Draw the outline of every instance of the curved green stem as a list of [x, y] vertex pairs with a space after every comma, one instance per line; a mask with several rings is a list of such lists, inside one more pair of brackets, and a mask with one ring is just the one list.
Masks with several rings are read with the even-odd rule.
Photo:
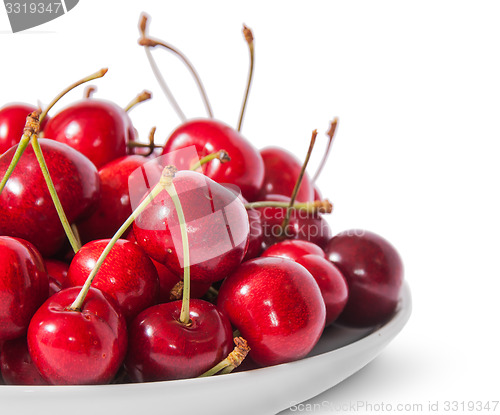
[[54, 98], [44, 111], [40, 114], [40, 124], [43, 120], [52, 107], [65, 95], [70, 91], [80, 85], [95, 79], [103, 77], [107, 73], [108, 69], [104, 68], [97, 72], [90, 75], [74, 83], [65, 89]]
[[289, 204], [286, 212], [285, 217], [281, 226], [283, 234], [285, 233], [290, 219], [290, 215], [294, 205], [296, 197], [304, 176], [308, 162], [312, 153], [317, 135], [317, 130], [314, 130], [312, 134], [308, 151], [300, 172], [294, 187]]
[[24, 134], [21, 139], [11, 162], [0, 183], [0, 194], [1, 194], [7, 182], [15, 168], [26, 148], [30, 144], [31, 136]]
[[190, 322], [189, 306], [190, 302], [190, 266], [189, 245], [187, 229], [186, 223], [181, 203], [173, 182], [171, 182], [164, 188], [169, 194], [174, 204], [178, 217], [181, 234], [183, 250], [183, 265], [184, 271], [183, 298], [180, 319], [181, 324], [189, 324]]
[[163, 189], [163, 187], [159, 182], [144, 199], [129, 217], [122, 225], [111, 239], [98, 259], [94, 267], [89, 275], [77, 297], [69, 308], [71, 310], [77, 311], [81, 310], [82, 305], [94, 279], [107, 256], [117, 241], [140, 214]]
[[324, 154], [322, 159], [319, 164], [318, 168], [311, 181], [313, 184], [317, 180], [321, 173], [328, 159], [330, 152], [335, 136], [336, 131], [338, 123], [338, 119], [337, 117], [331, 122], [329, 130], [327, 133], [328, 139], [327, 147]]
[[247, 42], [249, 48], [250, 58], [250, 67], [249, 72], [245, 94], [243, 103], [241, 109], [237, 131], [241, 131], [243, 120], [248, 98], [252, 80], [253, 79], [254, 61], [254, 47], [253, 36], [252, 32], [249, 28], [244, 25], [243, 28], [243, 33]]
[[210, 154], [204, 157], [190, 167], [190, 170], [194, 171], [198, 169], [203, 165], [215, 159], [217, 159], [222, 163], [224, 163], [230, 161], [231, 159], [228, 153], [224, 150], [220, 150], [218, 151]]
[[149, 100], [152, 96], [151, 92], [144, 90], [133, 99], [124, 109], [124, 111], [128, 112], [129, 111], [138, 104], [145, 101]]
[[66, 215], [60, 201], [45, 161], [44, 156], [36, 135], [31, 136], [31, 142], [32, 146], [46, 183], [53, 202], [62, 225], [74, 252], [77, 253], [81, 246], [78, 242], [67, 219]]

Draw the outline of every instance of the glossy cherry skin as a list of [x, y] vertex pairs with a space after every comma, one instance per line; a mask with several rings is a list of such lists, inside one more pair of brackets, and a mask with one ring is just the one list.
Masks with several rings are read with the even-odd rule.
[[70, 266], [64, 262], [52, 259], [45, 259], [45, 266], [47, 271], [49, 284], [49, 297], [61, 290], [66, 282], [68, 271]]
[[305, 255], [316, 255], [326, 259], [324, 251], [317, 245], [307, 241], [299, 240], [286, 240], [275, 244], [266, 249], [262, 254], [262, 257], [277, 257], [289, 259], [295, 261], [299, 258]]
[[138, 382], [181, 379], [197, 377], [227, 357], [233, 348], [231, 325], [225, 316], [212, 304], [202, 300], [194, 300], [190, 301], [190, 314], [191, 324], [185, 325], [179, 322], [182, 300], [153, 306], [139, 314], [129, 327], [129, 348], [125, 365], [131, 379]]
[[[188, 237], [190, 251], [191, 279], [195, 281], [212, 282], [223, 279], [238, 267], [246, 252], [249, 234], [249, 220], [244, 206], [234, 193], [205, 176], [194, 171], [179, 171], [173, 181], [181, 203], [187, 225]], [[183, 274], [183, 263], [182, 240], [177, 213], [172, 200], [166, 191], [162, 191], [134, 221], [134, 234], [137, 242], [151, 258], [165, 265], [181, 278]]]
[[[302, 167], [302, 163], [292, 154], [286, 150], [281, 148], [272, 147], [259, 150], [263, 159], [265, 167], [265, 174], [264, 181], [259, 196], [259, 201], [269, 194], [278, 194], [291, 197], [294, 188]], [[306, 172], [296, 197], [297, 202], [306, 202], [314, 200], [314, 188]]]
[[[250, 201], [254, 201], [261, 189], [264, 177], [264, 164], [261, 156], [255, 147], [234, 129], [219, 121], [208, 119], [199, 119], [185, 122], [173, 132], [166, 143], [163, 151], [163, 155], [194, 145], [200, 159], [218, 150], [226, 150], [231, 158], [230, 162], [222, 164], [217, 160], [208, 163], [202, 167], [204, 174], [219, 183], [230, 183], [239, 187], [244, 197]], [[186, 159], [181, 153], [169, 162], [179, 169], [187, 169], [198, 160]]]
[[[34, 153], [30, 145], [24, 153], [0, 196], [0, 234], [18, 237], [29, 241], [34, 244], [44, 257], [49, 257], [58, 252], [63, 246], [66, 237]], [[100, 187], [100, 180], [95, 166], [84, 156], [67, 145], [46, 139], [39, 140], [50, 173], [63, 208], [70, 223], [82, 220], [93, 213], [99, 199]], [[0, 177], [4, 174], [8, 167], [17, 147], [13, 147], [0, 157]]]
[[38, 308], [48, 298], [48, 280], [43, 260], [34, 246], [28, 242], [20, 239], [0, 235], [0, 342], [13, 339], [22, 336], [26, 333], [30, 320]]
[[247, 341], [251, 349], [249, 356], [261, 366], [266, 366], [289, 362], [305, 357], [317, 343], [325, 326], [325, 305], [318, 285], [312, 276], [304, 267], [290, 260], [279, 258], [256, 258], [242, 264], [235, 273], [225, 279], [219, 291], [217, 306], [229, 319]]
[[[37, 108], [29, 104], [15, 103], [4, 106], [0, 111], [0, 155], [13, 146], [18, 144], [23, 134], [27, 116], [32, 112], [36, 110]], [[43, 130], [49, 118], [45, 117], [40, 128]]]
[[47, 385], [47, 383], [34, 364], [28, 350], [26, 337], [21, 337], [17, 339], [5, 342], [1, 348], [0, 359], [0, 372], [6, 384], [13, 385]]
[[134, 140], [132, 124], [128, 116], [124, 110], [112, 102], [94, 99], [86, 99], [72, 104], [54, 116], [47, 124], [44, 130], [44, 136], [68, 145], [79, 151], [91, 160], [98, 168], [115, 159], [127, 155], [127, 143]]
[[[157, 302], [159, 287], [158, 274], [151, 260], [140, 247], [133, 243], [125, 240], [118, 240], [109, 253], [91, 285], [101, 290], [114, 300], [127, 321], [131, 321], [140, 312]], [[83, 286], [86, 280], [109, 241], [108, 239], [89, 242], [78, 251], [71, 263], [68, 273], [66, 286]]]
[[125, 356], [127, 347], [127, 331], [125, 319], [118, 310], [111, 299], [99, 290], [94, 288], [90, 289], [84, 301], [81, 311], [68, 310], [80, 291], [81, 287], [74, 287], [60, 291], [46, 301], [34, 315], [28, 329], [28, 348], [33, 361], [44, 379], [50, 384], [58, 385], [69, 384], [102, 384], [110, 382], [118, 370]]
[[377, 234], [367, 231], [349, 230], [332, 238], [326, 248], [326, 253], [329, 260], [338, 267], [346, 279], [349, 289], [349, 298], [346, 306], [339, 318], [338, 322], [345, 325], [355, 327], [368, 327], [383, 323], [395, 312], [403, 279], [403, 263], [396, 249], [386, 240]]
[[[284, 239], [293, 239], [306, 240], [324, 248], [332, 236], [330, 227], [322, 215], [317, 213], [309, 213], [298, 210], [292, 210], [290, 217], [289, 226], [287, 227]], [[280, 236], [280, 229], [286, 214], [286, 208], [275, 207], [257, 208], [261, 215], [261, 221], [263, 232], [263, 244], [265, 248], [283, 240]], [[290, 198], [282, 195], [268, 195], [263, 199], [269, 201], [289, 202]]]
[[132, 214], [132, 210], [129, 193], [129, 176], [148, 161], [145, 157], [137, 155], [131, 155], [114, 160], [99, 169], [99, 176], [101, 183], [101, 196], [95, 213], [88, 219], [79, 224], [79, 229], [81, 238], [84, 243], [98, 239], [111, 238], [125, 221]]
[[326, 317], [325, 324], [326, 326], [334, 322], [342, 312], [348, 300], [348, 288], [346, 280], [338, 268], [322, 256], [308, 254], [300, 257], [295, 261], [306, 268], [314, 278], [318, 284], [326, 307]]

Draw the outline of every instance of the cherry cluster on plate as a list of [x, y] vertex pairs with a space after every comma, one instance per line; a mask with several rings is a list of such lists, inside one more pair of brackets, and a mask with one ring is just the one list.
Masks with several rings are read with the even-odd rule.
[[[333, 236], [323, 214], [331, 212], [331, 204], [324, 199], [305, 170], [316, 139], [315, 131], [304, 164], [283, 148], [272, 147], [258, 151], [240, 132], [251, 79], [250, 75], [237, 130], [213, 118], [202, 84], [193, 70], [210, 115], [207, 119], [183, 120], [162, 146], [155, 145], [152, 133], [149, 144], [141, 144], [126, 110], [149, 96], [138, 99], [124, 109], [113, 103], [88, 96], [49, 118], [46, 112], [24, 104], [10, 104], [0, 109], [0, 285], [0, 372], [5, 384], [95, 384], [183, 379], [232, 372], [248, 356], [246, 368], [269, 366], [301, 359], [311, 352], [327, 326], [333, 323], [353, 327], [370, 327], [385, 323], [396, 310], [403, 274], [402, 261], [391, 243], [369, 231], [349, 230]], [[151, 57], [150, 48], [164, 46], [192, 66], [176, 48], [146, 36], [147, 17], [142, 17], [140, 43]], [[246, 26], [244, 32], [253, 62], [253, 36]], [[337, 124], [335, 119], [328, 134], [331, 145]], [[70, 87], [104, 75], [104, 70]]]

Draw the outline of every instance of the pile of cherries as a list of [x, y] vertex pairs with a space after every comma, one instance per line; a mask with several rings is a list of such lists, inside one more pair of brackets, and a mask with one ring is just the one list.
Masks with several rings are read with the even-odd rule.
[[[0, 110], [0, 178], [5, 178], [0, 195], [0, 376], [5, 384], [97, 384], [182, 379], [233, 371], [249, 354], [240, 370], [279, 364], [305, 358], [316, 345], [325, 327], [333, 323], [353, 327], [376, 327], [391, 318], [397, 306], [403, 275], [402, 261], [393, 246], [377, 234], [353, 229], [333, 236], [324, 215], [332, 210], [305, 170], [316, 136], [315, 132], [304, 164], [282, 148], [255, 149], [238, 130], [212, 118], [183, 121], [162, 146], [141, 144], [127, 111], [113, 103], [88, 96], [49, 118], [30, 105], [8, 104]], [[141, 44], [147, 49], [158, 45], [147, 41], [143, 21]], [[71, 228], [61, 225], [61, 211]], [[335, 120], [329, 135], [331, 143], [336, 125]], [[253, 54], [253, 40], [245, 33]], [[44, 165], [50, 178], [43, 174]]]

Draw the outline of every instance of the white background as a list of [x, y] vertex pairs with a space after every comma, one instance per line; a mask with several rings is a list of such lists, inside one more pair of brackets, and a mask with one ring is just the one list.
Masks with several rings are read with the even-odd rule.
[[[59, 19], [25, 32], [11, 35], [5, 11], [0, 4], [0, 105], [13, 101], [48, 103], [64, 86], [102, 67], [109, 67], [109, 73], [99, 82], [96, 97], [109, 99], [124, 105], [143, 88], [153, 91], [154, 99], [131, 111], [131, 116], [142, 137], [156, 124], [158, 141], [162, 143], [179, 122], [153, 77], [143, 50], [137, 44], [137, 23], [141, 10], [151, 14], [150, 34], [179, 47], [190, 57], [203, 79], [217, 118], [235, 126], [247, 77], [248, 51], [240, 31], [243, 22], [254, 29], [257, 67], [242, 133], [258, 147], [281, 144], [303, 159], [312, 130], [317, 127], [321, 134], [311, 165], [311, 174], [324, 148], [324, 132], [335, 115], [341, 119], [330, 161], [318, 183], [324, 195], [333, 201], [336, 209], [329, 220], [335, 232], [354, 227], [374, 230], [389, 239], [401, 251], [414, 300], [414, 312], [406, 328], [376, 360], [354, 376], [309, 402], [424, 403], [437, 400], [499, 400], [498, 316], [499, 264], [499, 227], [500, 53], [500, 9], [494, 1], [377, 1], [273, 1], [114, 1], [82, 0], [75, 9]], [[192, 80], [177, 59], [161, 49], [153, 51], [168, 82], [189, 117], [206, 116]], [[81, 96], [82, 88], [65, 99], [56, 110]]]

